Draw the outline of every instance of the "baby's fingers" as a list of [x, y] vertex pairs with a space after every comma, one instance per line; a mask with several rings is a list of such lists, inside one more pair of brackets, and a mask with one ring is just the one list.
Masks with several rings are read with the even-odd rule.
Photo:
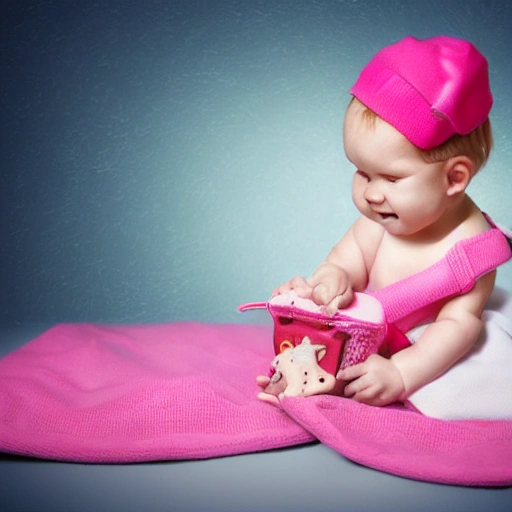
[[297, 276], [276, 288], [272, 293], [272, 297], [279, 295], [285, 294], [293, 290], [297, 293], [298, 296], [305, 298], [309, 298], [311, 294], [311, 288], [307, 281], [301, 276]]
[[279, 406], [280, 404], [278, 397], [274, 395], [263, 392], [260, 392], [257, 396], [258, 399], [271, 405], [275, 406]]
[[308, 282], [301, 276], [295, 276], [291, 281], [291, 286], [298, 296], [304, 298], [310, 298], [312, 289]]
[[379, 390], [377, 386], [369, 386], [357, 392], [350, 395], [345, 395], [346, 397], [351, 399], [357, 402], [364, 403], [368, 405], [381, 405], [381, 399], [379, 394]]
[[335, 296], [328, 304], [326, 308], [326, 313], [328, 316], [332, 316], [340, 309], [346, 308], [351, 305], [354, 300], [354, 294], [353, 289], [349, 288], [344, 292]]
[[[279, 406], [279, 401], [278, 397], [272, 394], [262, 391], [257, 394], [257, 398], [262, 401], [275, 406]], [[271, 379], [268, 376], [260, 375], [256, 377], [256, 383], [264, 389], [269, 385]]]
[[272, 298], [278, 295], [280, 295], [284, 294], [288, 292], [292, 289], [290, 281], [287, 282], [282, 284], [273, 290], [272, 294], [271, 295]]
[[360, 378], [355, 380], [346, 385], [344, 389], [344, 396], [348, 398], [353, 398], [355, 399], [360, 398], [368, 392], [369, 386], [364, 380], [364, 376]]
[[360, 363], [348, 367], [342, 370], [341, 368], [336, 375], [336, 379], [347, 381], [351, 381], [357, 379], [366, 373], [364, 363]]
[[265, 388], [270, 382], [270, 377], [263, 375], [261, 375], [256, 377], [256, 382], [260, 387]]

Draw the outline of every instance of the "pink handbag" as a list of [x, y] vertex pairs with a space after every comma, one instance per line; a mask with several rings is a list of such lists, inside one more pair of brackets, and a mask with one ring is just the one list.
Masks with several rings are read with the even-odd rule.
[[336, 312], [332, 317], [325, 315], [325, 306], [319, 306], [310, 300], [299, 297], [292, 291], [285, 294], [275, 296], [267, 302], [259, 302], [243, 304], [237, 308], [241, 311], [265, 308], [269, 311], [274, 322], [273, 344], [276, 355], [281, 354], [284, 350], [298, 347], [306, 336], [312, 344], [325, 346], [325, 354], [318, 363], [321, 368], [334, 376], [339, 370], [363, 361], [372, 354], [377, 353], [386, 339], [388, 330], [382, 305], [377, 299], [370, 295], [362, 293], [355, 293], [355, 299], [350, 307]]

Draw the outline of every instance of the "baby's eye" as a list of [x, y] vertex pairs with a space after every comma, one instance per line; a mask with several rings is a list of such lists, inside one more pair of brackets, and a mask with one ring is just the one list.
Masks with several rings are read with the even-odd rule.
[[357, 170], [356, 173], [358, 175], [364, 179], [364, 180], [369, 181], [370, 181], [370, 179], [368, 175], [362, 171], [361, 170]]
[[399, 179], [399, 178], [395, 176], [384, 176], [384, 179], [389, 182], [391, 183], [395, 183], [400, 180]]

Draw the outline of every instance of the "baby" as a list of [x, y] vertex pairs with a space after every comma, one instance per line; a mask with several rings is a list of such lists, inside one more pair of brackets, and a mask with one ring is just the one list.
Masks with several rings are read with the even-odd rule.
[[[351, 304], [355, 292], [377, 292], [427, 269], [440, 260], [459, 242], [475, 239], [496, 228], [466, 193], [467, 186], [489, 157], [492, 141], [489, 113], [493, 102], [489, 84], [487, 61], [470, 42], [444, 36], [421, 40], [408, 37], [378, 52], [363, 70], [350, 92], [353, 96], [346, 112], [344, 124], [344, 145], [346, 156], [355, 168], [352, 187], [352, 200], [361, 214], [308, 280], [297, 276], [275, 289], [273, 296], [293, 290], [301, 297], [309, 298], [332, 313]], [[468, 354], [479, 340], [483, 327], [482, 313], [494, 287], [496, 270], [492, 268], [478, 279], [471, 289], [424, 306], [393, 323], [408, 336], [412, 345], [387, 357], [375, 354], [363, 362], [338, 372], [337, 378], [346, 382], [344, 395], [360, 402], [380, 406], [410, 399], [412, 404], [416, 392], [441, 377]], [[512, 375], [512, 339], [509, 349], [498, 357], [508, 365], [507, 373]], [[508, 397], [512, 396], [512, 378], [507, 376], [507, 382], [495, 384], [505, 388]], [[508, 246], [497, 265], [510, 257]], [[512, 404], [505, 416], [512, 415]], [[263, 386], [265, 379], [259, 378], [258, 382]]]

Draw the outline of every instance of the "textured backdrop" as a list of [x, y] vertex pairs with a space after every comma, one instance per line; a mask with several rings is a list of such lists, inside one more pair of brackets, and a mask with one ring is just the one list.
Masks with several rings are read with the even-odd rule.
[[[408, 34], [425, 37], [443, 33], [472, 40], [489, 58], [495, 103], [492, 113], [496, 149], [487, 168], [475, 180], [469, 190], [476, 202], [499, 222], [511, 225], [512, 100], [511, 96], [512, 2], [506, 1], [218, 1], [25, 1], [3, 2], [0, 11], [0, 52], [3, 77], [0, 86], [1, 172], [0, 321], [5, 324], [75, 321], [148, 322], [187, 319], [226, 322], [266, 320], [253, 312], [243, 317], [235, 310], [240, 302], [266, 299], [273, 287], [296, 273], [309, 274], [356, 217], [349, 190], [352, 172], [341, 145], [342, 120], [350, 86], [361, 68], [378, 49]], [[499, 273], [498, 284], [512, 290], [512, 267], [510, 263]]]

